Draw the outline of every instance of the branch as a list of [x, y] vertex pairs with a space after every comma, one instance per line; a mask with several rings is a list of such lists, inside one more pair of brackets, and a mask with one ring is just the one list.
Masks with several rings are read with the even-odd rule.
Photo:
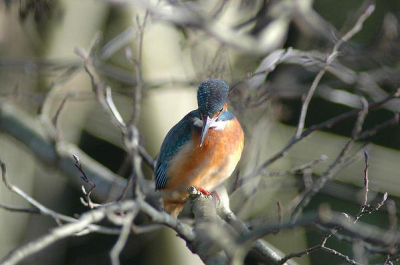
[[123, 225], [122, 230], [116, 243], [110, 252], [110, 256], [112, 265], [120, 265], [119, 256], [126, 243], [129, 236], [131, 230], [131, 226], [136, 215], [137, 215], [137, 211], [132, 211], [134, 212], [129, 212], [123, 219]]
[[[73, 223], [77, 221], [77, 219], [58, 213], [48, 208], [39, 202], [34, 199], [23, 191], [18, 187], [10, 183], [7, 178], [7, 174], [6, 165], [3, 161], [0, 160], [1, 174], [3, 182], [9, 190], [13, 192], [28, 202], [36, 208], [33, 209], [29, 208], [15, 207], [16, 206], [8, 207], [2, 207], [2, 208], [13, 211], [32, 212], [40, 214], [44, 216], [48, 216], [52, 218], [58, 222], [56, 223], [61, 223], [61, 221], [67, 222], [69, 223]], [[106, 234], [118, 234], [120, 231], [117, 229], [112, 229], [95, 225], [92, 225], [87, 228], [91, 231]]]
[[38, 209], [34, 208], [30, 208], [18, 206], [10, 205], [2, 203], [0, 203], [0, 208], [4, 209], [8, 211], [15, 212], [30, 213], [37, 214], [41, 213]]
[[399, 244], [400, 242], [400, 232], [388, 232], [388, 231], [372, 225], [359, 222], [355, 223], [352, 222], [341, 213], [334, 212], [327, 209], [321, 211], [318, 213], [306, 213], [295, 222], [287, 221], [279, 225], [280, 224], [254, 226], [250, 234], [238, 240], [241, 242], [249, 242], [273, 233], [280, 228], [282, 230], [313, 225], [317, 224], [327, 228], [331, 228], [340, 227], [345, 232], [349, 233], [354, 238], [358, 238], [372, 244], [383, 246], [389, 246], [394, 243]]
[[80, 157], [81, 162], [85, 164], [87, 176], [98, 186], [92, 195], [98, 200], [105, 201], [109, 196], [116, 197], [120, 194], [126, 184], [126, 180], [118, 176], [102, 165], [90, 157], [75, 145], [63, 142], [59, 142], [56, 148], [51, 137], [47, 132], [47, 128], [38, 120], [33, 118], [16, 106], [0, 98], [0, 128], [2, 132], [10, 135], [27, 147], [34, 154], [36, 158], [48, 167], [56, 168], [69, 178], [69, 182], [73, 184], [76, 188], [80, 189], [82, 184], [80, 179], [76, 177], [75, 161], [72, 155], [74, 154]]
[[[193, 245], [195, 251], [205, 264], [228, 264], [228, 258], [233, 259], [234, 254], [232, 251], [237, 250], [237, 255], [241, 249], [228, 239], [233, 237], [225, 231], [216, 212], [216, 208], [211, 195], [206, 196], [199, 191], [195, 187], [190, 187], [188, 190], [190, 197], [190, 201], [195, 218], [194, 228], [193, 230], [196, 234], [196, 238], [192, 245]], [[227, 241], [230, 241], [231, 245], [227, 246]], [[222, 250], [226, 250], [225, 254]], [[244, 257], [238, 257], [239, 259]]]
[[[356, 33], [361, 30], [363, 22], [371, 15], [374, 10], [375, 6], [372, 2], [358, 20], [354, 27], [339, 40], [334, 47], [330, 55], [327, 57], [326, 62], [314, 80], [307, 96], [303, 103], [300, 117], [297, 129], [295, 134], [282, 150], [263, 163], [245, 178], [252, 178], [261, 174], [264, 169], [277, 160], [285, 155], [286, 153], [291, 147], [314, 131], [332, 126], [340, 121], [347, 119], [358, 115], [359, 110], [354, 110], [343, 114], [317, 125], [312, 126], [306, 130], [303, 131], [308, 106], [321, 78], [329, 66], [338, 55], [338, 50], [342, 44], [351, 38]], [[398, 98], [400, 93], [400, 88], [397, 91], [380, 102], [371, 105], [369, 109], [372, 109], [382, 105], [393, 98]]]
[[363, 107], [358, 114], [357, 120], [354, 126], [352, 134], [352, 139], [349, 140], [334, 161], [321, 176], [321, 177], [303, 197], [298, 204], [292, 213], [291, 217], [294, 222], [301, 212], [303, 208], [307, 206], [313, 197], [323, 188], [327, 181], [333, 177], [333, 171], [340, 167], [344, 161], [345, 156], [347, 155], [350, 149], [353, 144], [358, 138], [358, 137], [361, 132], [363, 123], [364, 123], [366, 116], [368, 112], [368, 104], [366, 100], [362, 98], [362, 103]]
[[[342, 230], [344, 228], [339, 226], [334, 228], [331, 232], [324, 236], [319, 244], [302, 251], [289, 254], [282, 258], [281, 263], [283, 263], [290, 259], [294, 257], [300, 257], [318, 250], [322, 250], [339, 257], [345, 260], [347, 263], [357, 265], [355, 264], [360, 264], [346, 256], [337, 251], [330, 248], [326, 247], [326, 243], [328, 239]], [[368, 200], [369, 184], [368, 172], [369, 162], [369, 156], [367, 151], [364, 151], [365, 164], [364, 175], [364, 201], [355, 217], [353, 221], [354, 225], [363, 215], [370, 214], [375, 211], [376, 211], [383, 205], [387, 198], [387, 193], [383, 197], [382, 202], [378, 203], [375, 207], [371, 207], [367, 204]], [[361, 123], [357, 121], [355, 128], [353, 132], [353, 139], [357, 138], [361, 130]], [[343, 213], [346, 218], [351, 219], [347, 214]], [[388, 255], [389, 260], [390, 255]]]
[[[254, 249], [257, 253], [263, 257], [263, 262], [266, 262], [268, 264], [278, 264], [281, 259], [280, 255], [277, 253], [272, 249], [265, 244], [262, 240], [259, 239], [254, 241], [253, 245]], [[244, 236], [248, 235], [251, 233], [250, 231], [244, 222], [239, 219], [228, 207], [224, 207], [223, 209], [223, 213], [227, 222], [240, 234], [238, 235]]]
[[338, 50], [342, 44], [350, 39], [357, 33], [362, 29], [362, 26], [365, 20], [372, 14], [375, 9], [375, 3], [371, 3], [367, 8], [363, 14], [360, 17], [354, 27], [343, 36], [335, 45], [331, 53], [327, 57], [326, 62], [322, 69], [319, 72], [315, 78], [307, 95], [302, 105], [301, 112], [298, 124], [297, 130], [294, 137], [296, 138], [300, 138], [304, 129], [305, 121], [309, 104], [317, 88], [319, 83], [326, 71], [329, 66], [336, 58], [339, 55]]
[[[93, 61], [97, 46], [95, 44], [88, 53], [81, 49], [76, 49], [76, 54], [82, 58], [83, 60], [85, 70], [90, 77], [92, 85], [92, 89], [95, 93], [97, 100], [105, 113], [117, 127], [120, 131], [123, 138], [123, 143], [127, 150], [133, 156], [133, 164], [134, 178], [132, 182], [134, 187], [133, 194], [135, 196], [144, 196], [143, 192], [150, 190], [148, 187], [144, 187], [146, 183], [143, 174], [141, 167], [142, 162], [141, 155], [153, 170], [154, 166], [154, 160], [148, 161], [150, 156], [144, 148], [140, 148], [139, 139], [139, 132], [136, 126], [137, 119], [139, 114], [140, 101], [135, 103], [135, 110], [139, 113], [134, 113], [133, 120], [126, 124], [115, 105], [111, 93], [111, 88], [105, 87], [96, 74], [92, 61]], [[120, 197], [124, 197], [124, 193], [121, 193]], [[141, 92], [137, 89], [138, 93]]]
[[24, 245], [23, 245], [11, 252], [2, 259], [0, 261], [1, 264], [6, 265], [11, 265], [16, 264], [21, 261], [30, 256], [46, 248], [52, 244], [62, 239], [76, 234], [88, 228], [92, 224], [100, 221], [105, 218], [108, 212], [125, 211], [129, 211], [134, 207], [135, 203], [132, 201], [126, 201], [119, 204], [112, 205], [102, 208], [96, 209], [82, 215], [76, 222], [67, 224], [53, 229], [51, 232], [32, 241]]
[[[5, 185], [12, 191], [17, 194], [37, 208], [37, 213], [54, 218], [61, 226], [55, 229], [47, 235], [45, 235], [29, 243], [18, 248], [9, 254], [0, 261], [1, 264], [15, 264], [29, 256], [38, 252], [57, 241], [63, 238], [74, 235], [82, 235], [93, 232], [97, 232], [107, 234], [119, 234], [120, 237], [111, 254], [115, 262], [115, 255], [118, 255], [126, 240], [127, 235], [126, 232], [127, 229], [126, 224], [129, 219], [131, 225], [133, 219], [136, 215], [138, 209], [147, 214], [154, 223], [159, 223], [170, 227], [176, 231], [180, 237], [190, 244], [195, 241], [195, 236], [193, 232], [176, 219], [164, 212], [160, 212], [156, 210], [146, 202], [142, 200], [134, 201], [130, 200], [119, 203], [108, 204], [85, 213], [81, 218], [77, 219], [57, 213], [49, 209], [35, 200], [20, 189], [9, 182], [6, 175], [6, 167], [4, 163], [0, 161], [2, 179]], [[123, 232], [119, 229], [103, 227], [92, 224], [108, 217], [110, 221], [115, 221], [115, 218], [111, 218], [111, 213], [119, 214], [124, 211], [128, 217], [123, 217]], [[135, 232], [147, 232], [147, 229], [140, 229], [140, 227], [136, 227]], [[15, 210], [27, 212], [26, 208], [20, 209], [13, 207], [11, 210]], [[68, 222], [69, 224], [62, 225], [60, 221]], [[121, 223], [113, 222], [117, 224]]]
[[[345, 120], [356, 117], [360, 113], [361, 109], [355, 109], [334, 117], [319, 124], [311, 126], [307, 129], [303, 131], [300, 138], [293, 137], [282, 149], [270, 158], [264, 162], [251, 173], [247, 176], [244, 177], [244, 179], [253, 178], [259, 175], [269, 166], [279, 159], [285, 156], [290, 149], [297, 143], [315, 131], [327, 128], [330, 128], [339, 123]], [[380, 101], [372, 103], [368, 103], [368, 112], [375, 109], [380, 107], [391, 100], [396, 99], [400, 97], [400, 87], [396, 91]], [[359, 135], [364, 138], [363, 134]]]
[[[139, 0], [132, 1], [118, 0], [117, 1], [133, 4], [132, 2], [146, 9], [159, 20], [165, 21], [177, 25], [202, 31], [219, 41], [222, 44], [249, 54], [259, 55], [263, 55], [268, 53], [279, 47], [283, 40], [292, 15], [297, 11], [298, 6], [294, 4], [292, 5], [287, 5], [282, 2], [277, 2], [272, 4], [271, 10], [285, 10], [285, 12], [280, 14], [280, 26], [274, 28], [274, 36], [282, 36], [282, 38], [258, 38], [250, 34], [245, 34], [233, 27], [227, 27], [225, 23], [214, 18], [213, 15], [208, 16], [189, 5], [185, 3], [176, 3], [169, 5], [165, 5], [155, 4], [149, 1]], [[266, 27], [262, 32], [269, 33], [270, 28]], [[110, 2], [117, 0], [107, 0]]]

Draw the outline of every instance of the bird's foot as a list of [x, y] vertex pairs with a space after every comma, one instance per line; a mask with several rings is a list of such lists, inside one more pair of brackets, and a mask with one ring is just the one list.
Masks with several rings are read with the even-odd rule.
[[215, 191], [210, 192], [202, 188], [195, 188], [199, 191], [204, 195], [207, 196], [212, 196], [218, 204], [221, 202], [221, 196], [219, 192]]
[[203, 195], [208, 196], [212, 194], [208, 191], [202, 188], [198, 187], [195, 188], [203, 194]]

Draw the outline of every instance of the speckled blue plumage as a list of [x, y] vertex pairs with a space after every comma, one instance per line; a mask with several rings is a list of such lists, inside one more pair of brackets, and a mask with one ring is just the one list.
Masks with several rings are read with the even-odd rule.
[[166, 173], [169, 165], [169, 162], [179, 150], [183, 145], [187, 144], [191, 137], [191, 132], [193, 125], [192, 118], [196, 117], [200, 119], [199, 110], [194, 110], [189, 113], [178, 123], [170, 130], [163, 141], [157, 161], [155, 171], [155, 175], [156, 189], [161, 189], [165, 187], [167, 183], [168, 178]]
[[221, 110], [228, 97], [229, 91], [229, 86], [225, 81], [217, 79], [208, 79], [200, 84], [197, 95], [198, 106], [203, 115], [206, 115], [210, 117], [217, 111]]

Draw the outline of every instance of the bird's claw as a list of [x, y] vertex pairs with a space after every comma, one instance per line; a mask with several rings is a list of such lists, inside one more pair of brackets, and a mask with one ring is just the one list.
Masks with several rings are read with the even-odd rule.
[[202, 188], [198, 187], [197, 190], [201, 192], [203, 195], [208, 196], [212, 194], [208, 191]]
[[219, 192], [215, 191], [210, 192], [202, 188], [197, 188], [197, 190], [201, 192], [203, 195], [208, 196], [212, 196], [215, 200], [217, 203], [218, 205], [221, 201], [221, 194], [220, 196]]

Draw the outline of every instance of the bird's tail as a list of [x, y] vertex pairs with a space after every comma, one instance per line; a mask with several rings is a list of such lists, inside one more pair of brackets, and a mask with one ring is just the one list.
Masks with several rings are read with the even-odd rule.
[[171, 215], [176, 218], [177, 218], [179, 214], [183, 209], [185, 205], [186, 201], [179, 200], [169, 199], [164, 198], [163, 200], [164, 208], [165, 212], [169, 213]]

